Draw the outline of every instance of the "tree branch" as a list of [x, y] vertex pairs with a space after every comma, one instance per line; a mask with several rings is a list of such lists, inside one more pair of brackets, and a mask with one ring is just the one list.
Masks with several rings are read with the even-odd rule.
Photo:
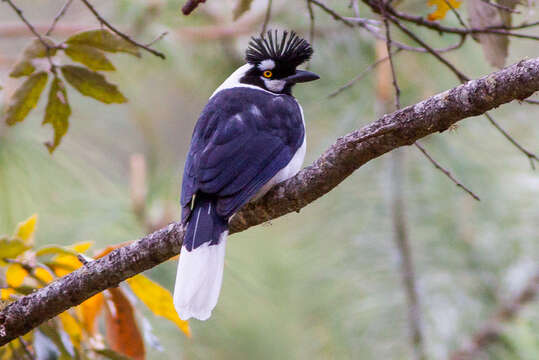
[[[254, 203], [247, 204], [240, 212], [231, 219], [230, 227], [231, 233], [238, 232], [302, 208], [330, 191], [365, 163], [401, 146], [410, 145], [419, 139], [433, 133], [445, 131], [453, 124], [465, 118], [482, 114], [491, 109], [516, 99], [523, 100], [539, 90], [539, 58], [523, 61], [477, 80], [473, 80], [457, 87], [431, 97], [419, 103], [387, 115], [364, 127], [340, 138], [314, 163], [289, 180], [274, 187], [266, 196]], [[0, 346], [5, 344], [71, 307], [79, 304], [93, 295], [110, 287], [117, 286], [121, 281], [155, 266], [180, 252], [184, 231], [180, 222], [172, 224], [122, 248], [117, 249], [101, 259], [89, 262], [74, 272], [53, 282], [31, 294], [11, 303], [0, 312]]]

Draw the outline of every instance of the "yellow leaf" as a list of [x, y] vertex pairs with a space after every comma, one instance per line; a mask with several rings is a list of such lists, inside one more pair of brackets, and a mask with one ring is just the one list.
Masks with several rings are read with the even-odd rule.
[[99, 293], [83, 302], [77, 309], [80, 309], [82, 322], [85, 329], [91, 336], [95, 334], [96, 321], [97, 317], [102, 309], [104, 302], [104, 298], [103, 293]]
[[[459, 8], [462, 2], [463, 1], [457, 0], [428, 0], [427, 3], [428, 6], [436, 6], [437, 8], [436, 10], [428, 15], [428, 20], [432, 21], [439, 20], [445, 18], [446, 14], [452, 7], [455, 9]], [[449, 3], [451, 6], [450, 8]]]
[[[59, 277], [64, 276], [74, 271], [82, 266], [76, 255], [70, 254], [66, 252], [55, 257], [52, 261], [52, 267], [55, 273]], [[93, 244], [93, 242], [83, 242], [68, 247], [73, 251], [77, 253], [82, 253], [87, 251]]]
[[80, 348], [80, 344], [81, 340], [82, 330], [80, 325], [73, 316], [66, 311], [60, 314], [59, 317], [62, 324], [63, 329], [69, 336], [73, 344], [76, 348]]
[[0, 265], [5, 265], [5, 262], [1, 260], [4, 258], [13, 259], [17, 257], [24, 252], [30, 248], [30, 247], [24, 244], [23, 240], [15, 238], [0, 237]]
[[34, 270], [34, 276], [44, 282], [47, 283], [51, 282], [54, 278], [52, 274], [44, 268], [39, 267]]
[[83, 242], [75, 244], [69, 247], [73, 250], [79, 253], [83, 253], [87, 251], [93, 244], [92, 240], [88, 242]]
[[21, 286], [25, 278], [28, 274], [28, 272], [19, 264], [10, 264], [6, 272], [6, 277], [7, 283], [10, 287], [15, 288]]
[[33, 246], [34, 235], [36, 227], [38, 216], [37, 214], [33, 214], [30, 218], [18, 224], [16, 229], [15, 236], [23, 240], [24, 244], [28, 246]]
[[56, 275], [60, 277], [64, 276], [74, 271], [82, 266], [82, 265], [76, 256], [72, 255], [59, 255], [52, 261], [52, 266]]
[[127, 280], [128, 283], [134, 293], [155, 315], [163, 317], [173, 322], [190, 338], [190, 330], [188, 322], [180, 319], [174, 308], [172, 295], [164, 288], [143, 275], [139, 274]]
[[0, 289], [0, 299], [3, 300], [9, 300], [10, 296], [14, 294], [15, 294], [15, 290], [11, 288], [2, 288], [4, 289]]

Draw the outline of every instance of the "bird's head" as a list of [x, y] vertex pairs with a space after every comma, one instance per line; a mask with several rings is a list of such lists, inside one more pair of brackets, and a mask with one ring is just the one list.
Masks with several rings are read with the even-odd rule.
[[291, 94], [291, 87], [297, 83], [312, 81], [320, 78], [318, 75], [312, 72], [295, 69], [300, 65], [309, 60], [313, 53], [311, 45], [305, 40], [301, 38], [294, 32], [290, 32], [284, 31], [280, 39], [278, 39], [278, 33], [276, 29], [275, 31], [269, 31], [257, 38], [252, 38], [246, 53], [246, 61], [251, 65], [246, 72], [240, 79], [240, 83], [257, 86], [263, 89], [276, 93]]

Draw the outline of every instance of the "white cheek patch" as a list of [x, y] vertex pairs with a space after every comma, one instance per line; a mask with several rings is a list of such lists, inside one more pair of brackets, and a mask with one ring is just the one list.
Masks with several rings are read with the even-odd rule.
[[284, 88], [286, 84], [286, 81], [282, 80], [271, 80], [261, 77], [267, 89], [273, 92], [281, 92]]
[[270, 59], [266, 59], [266, 60], [261, 61], [258, 66], [259, 70], [263, 71], [268, 70], [274, 69], [275, 67], [275, 63], [274, 61]]

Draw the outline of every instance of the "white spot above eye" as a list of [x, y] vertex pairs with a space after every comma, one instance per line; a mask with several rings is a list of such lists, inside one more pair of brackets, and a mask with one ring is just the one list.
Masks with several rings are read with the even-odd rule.
[[275, 68], [275, 63], [274, 61], [270, 59], [266, 59], [266, 60], [261, 61], [258, 66], [259, 70], [263, 71], [266, 70], [270, 70]]

